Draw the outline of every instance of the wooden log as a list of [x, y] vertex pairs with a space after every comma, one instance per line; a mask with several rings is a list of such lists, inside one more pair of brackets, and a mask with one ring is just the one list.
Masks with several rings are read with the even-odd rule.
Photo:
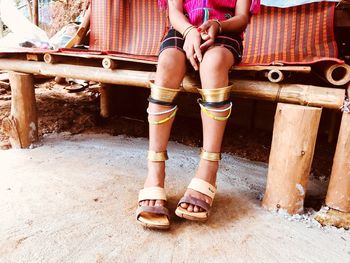
[[273, 210], [284, 209], [290, 214], [294, 214], [303, 212], [303, 207], [306, 190], [314, 152], [318, 128], [322, 110], [319, 108], [285, 104], [279, 103], [276, 110], [274, 129], [270, 155], [266, 190], [263, 201], [263, 206], [268, 209]]
[[15, 148], [29, 148], [32, 144], [38, 140], [38, 124], [37, 113], [34, 89], [33, 79], [33, 75], [29, 74], [19, 73], [11, 71], [9, 75], [12, 93], [11, 115], [8, 121], [8, 126], [11, 126], [11, 131], [9, 132], [11, 145]]
[[284, 75], [281, 70], [275, 69], [271, 70], [267, 72], [267, 77], [270, 82], [274, 83], [278, 83], [283, 81], [284, 79]]
[[39, 0], [33, 0], [33, 23], [38, 26], [39, 26]]
[[41, 54], [32, 54], [28, 53], [27, 55], [26, 53], [26, 59], [29, 61], [42, 61], [43, 57]]
[[102, 61], [102, 66], [106, 69], [112, 69], [112, 70], [117, 68], [117, 62], [113, 60], [110, 58], [104, 58]]
[[99, 60], [91, 60], [83, 58], [77, 57], [63, 56], [55, 55], [57, 54], [46, 53], [43, 58], [46, 64], [65, 64], [74, 65], [87, 66], [96, 67], [101, 65], [101, 59]]
[[312, 69], [311, 68], [310, 66], [248, 66], [244, 65], [242, 66], [238, 65], [232, 67], [232, 70], [239, 71], [268, 71], [275, 70], [284, 71], [293, 72], [310, 73]]
[[110, 117], [110, 100], [111, 98], [110, 94], [111, 90], [111, 85], [107, 84], [101, 84], [100, 89], [99, 87], [100, 95], [100, 116], [104, 118], [106, 118]]
[[338, 139], [337, 144], [335, 155], [333, 160], [333, 164], [326, 200], [326, 205], [334, 209], [344, 212], [350, 213], [350, 114], [344, 112], [342, 118]]
[[[289, 103], [334, 109], [339, 109], [343, 104], [345, 93], [345, 89], [329, 88], [308, 85], [288, 84], [276, 84], [264, 81], [257, 81], [230, 79], [234, 86], [232, 90], [232, 94], [237, 97]], [[38, 62], [26, 61], [15, 59], [0, 58], [0, 69], [9, 70], [35, 74], [39, 74], [51, 76], [57, 76], [78, 79], [88, 80], [105, 83], [129, 86], [144, 87], [149, 87], [149, 81], [155, 77], [155, 72], [117, 69], [118, 70], [109, 70], [102, 68], [62, 64], [47, 64], [43, 62]], [[183, 82], [182, 91], [192, 92], [196, 93], [200, 83], [196, 80], [187, 76]]]
[[337, 86], [341, 86], [347, 84], [350, 80], [350, 66], [346, 64], [334, 64], [326, 67], [324, 70], [325, 77], [329, 83], [330, 83]]

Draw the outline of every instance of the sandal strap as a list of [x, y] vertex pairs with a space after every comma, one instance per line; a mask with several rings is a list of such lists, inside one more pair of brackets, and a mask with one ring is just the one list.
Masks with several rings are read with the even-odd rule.
[[161, 215], [166, 215], [170, 220], [170, 216], [169, 211], [166, 207], [162, 206], [139, 206], [136, 211], [136, 215], [137, 219], [143, 214], [141, 213], [149, 213]]
[[188, 196], [183, 196], [180, 200], [178, 204], [179, 207], [182, 203], [186, 203], [191, 204], [195, 206], [197, 206], [203, 209], [207, 212], [210, 210], [211, 206], [211, 205], [204, 201], [200, 199], [194, 197]]
[[149, 187], [142, 189], [139, 193], [138, 202], [146, 200], [162, 200], [167, 201], [167, 200], [164, 188], [160, 187]]
[[214, 199], [216, 191], [216, 187], [215, 187], [209, 183], [201, 179], [197, 178], [193, 178], [190, 183], [188, 187], [189, 188], [206, 195], [212, 199]]

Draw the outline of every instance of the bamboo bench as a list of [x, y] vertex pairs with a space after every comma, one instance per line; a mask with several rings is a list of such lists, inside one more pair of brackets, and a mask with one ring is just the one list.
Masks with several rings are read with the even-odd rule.
[[[339, 218], [350, 213], [350, 177], [344, 178], [344, 174], [350, 174], [349, 160], [350, 156], [350, 115], [346, 112], [349, 108], [344, 106], [344, 101], [346, 97], [346, 90], [342, 88], [335, 88], [298, 84], [291, 84], [275, 83], [267, 81], [257, 81], [253, 79], [239, 79], [230, 77], [234, 87], [231, 94], [236, 97], [277, 102], [277, 106], [269, 164], [266, 192], [263, 201], [263, 206], [269, 209], [285, 209], [289, 214], [302, 213], [307, 184], [312, 162], [316, 139], [322, 108], [337, 109], [344, 107], [343, 115], [326, 203]], [[11, 116], [3, 121], [4, 127], [9, 132], [12, 147], [26, 148], [38, 140], [38, 125], [33, 78], [33, 74], [89, 80], [104, 83], [147, 88], [149, 80], [154, 79], [156, 61], [152, 61], [139, 59], [134, 56], [128, 58], [121, 55], [83, 53], [79, 52], [75, 53], [31, 51], [26, 50], [22, 52], [4, 53], [0, 58], [0, 69], [9, 70], [12, 96]], [[198, 81], [191, 75], [187, 75], [182, 83], [181, 92], [196, 92], [199, 85]], [[101, 115], [108, 115], [108, 88], [104, 86], [101, 90]], [[268, 70], [268, 66], [264, 65], [249, 70]], [[284, 70], [284, 67], [270, 69]]]

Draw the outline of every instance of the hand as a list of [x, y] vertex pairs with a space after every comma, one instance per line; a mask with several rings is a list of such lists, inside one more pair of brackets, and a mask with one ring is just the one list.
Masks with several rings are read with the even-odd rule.
[[202, 53], [200, 47], [201, 42], [201, 38], [200, 33], [195, 29], [197, 28], [193, 28], [187, 33], [184, 44], [183, 48], [186, 53], [186, 56], [195, 70], [198, 71], [199, 69], [199, 65], [198, 67], [197, 59], [200, 63], [202, 60]]
[[201, 38], [203, 39], [204, 43], [200, 45], [200, 48], [201, 50], [206, 49], [212, 45], [214, 44], [215, 38], [218, 34], [219, 33], [221, 28], [220, 23], [214, 20], [209, 20], [205, 22], [197, 29], [201, 34]]

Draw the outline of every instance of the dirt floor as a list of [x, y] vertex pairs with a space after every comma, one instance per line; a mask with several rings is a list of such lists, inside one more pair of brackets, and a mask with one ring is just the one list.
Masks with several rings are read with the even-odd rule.
[[[0, 262], [268, 262], [335, 262], [350, 263], [350, 232], [333, 228], [322, 228], [312, 218], [315, 213], [311, 209], [304, 215], [291, 217], [281, 213], [271, 213], [261, 208], [260, 203], [266, 181], [267, 164], [253, 162], [230, 155], [224, 154], [218, 178], [218, 192], [209, 221], [205, 224], [193, 223], [179, 219], [173, 213], [176, 204], [193, 174], [198, 161], [198, 148], [172, 142], [169, 146], [170, 159], [167, 163], [167, 179], [166, 183], [172, 224], [170, 231], [166, 232], [150, 231], [137, 224], [134, 216], [138, 191], [142, 186], [146, 170], [146, 160], [147, 140], [143, 138], [133, 138], [125, 136], [96, 135], [92, 134], [72, 135], [68, 133], [45, 135], [39, 146], [29, 150], [16, 150], [0, 151], [0, 195], [2, 199], [0, 203]], [[324, 195], [326, 184], [313, 176], [309, 184], [308, 199], [317, 199]]]

